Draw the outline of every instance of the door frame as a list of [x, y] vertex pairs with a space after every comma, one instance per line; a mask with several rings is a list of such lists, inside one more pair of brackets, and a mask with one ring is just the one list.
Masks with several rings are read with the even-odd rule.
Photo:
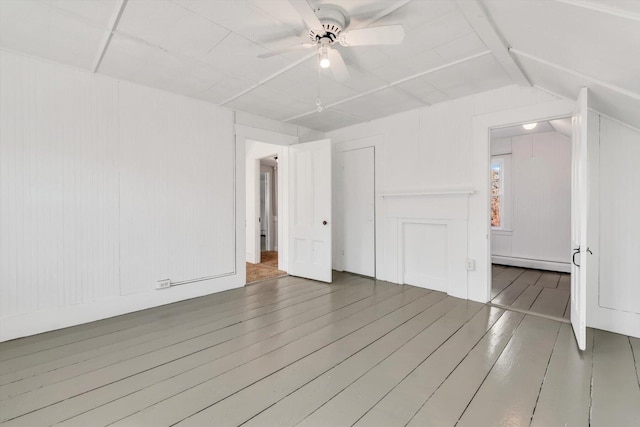
[[[487, 179], [486, 181], [489, 189], [491, 188], [490, 168], [491, 166], [491, 130], [520, 125], [528, 123], [549, 121], [557, 119], [563, 119], [570, 118], [574, 115], [573, 114], [562, 116], [554, 116], [543, 118], [529, 118], [519, 123], [497, 126], [491, 127], [489, 130], [489, 167], [487, 170]], [[489, 302], [491, 299], [491, 293], [493, 277], [492, 276], [492, 258], [491, 251], [492, 229], [489, 225], [488, 241], [489, 251], [489, 263], [488, 267], [489, 271], [488, 279], [489, 283], [488, 282]], [[573, 167], [573, 161], [575, 154], [572, 146], [570, 161], [568, 165], [570, 169]], [[571, 212], [570, 227], [573, 228], [574, 219], [573, 212]], [[489, 190], [488, 199], [489, 210], [491, 206], [491, 194]], [[572, 194], [574, 190], [574, 186], [572, 183], [571, 188]], [[572, 182], [573, 183], [573, 174], [571, 174]], [[515, 194], [513, 194], [512, 199], [515, 199]]]
[[546, 121], [563, 117], [572, 116], [575, 108], [575, 103], [563, 99], [484, 115], [476, 116], [473, 120], [474, 151], [478, 150], [478, 161], [474, 162], [474, 182], [478, 183], [477, 192], [470, 197], [470, 211], [475, 211], [481, 214], [469, 217], [468, 237], [469, 247], [469, 258], [478, 260], [475, 271], [469, 271], [467, 294], [468, 299], [485, 303], [491, 300], [492, 279], [491, 274], [491, 248], [490, 197], [491, 129], [515, 125], [527, 122]]
[[[253, 211], [250, 202], [251, 194], [247, 194], [246, 222], [247, 244], [252, 237], [253, 245], [247, 245], [247, 262], [255, 263], [260, 263], [261, 257], [261, 237], [260, 186], [261, 162], [262, 159], [278, 156], [279, 161], [277, 171], [279, 183], [278, 191], [278, 213], [282, 212], [281, 209], [288, 209], [288, 198], [285, 194], [286, 190], [282, 185], [288, 185], [288, 175], [280, 171], [288, 167], [288, 148], [274, 145], [258, 141], [248, 140], [249, 143], [260, 145], [259, 153], [254, 157], [247, 158], [248, 169], [251, 165], [254, 174], [247, 172], [247, 180], [253, 179], [253, 186], [247, 184], [247, 191], [252, 191], [253, 195]], [[287, 260], [283, 258], [288, 255], [288, 246], [284, 245], [279, 246], [280, 253], [278, 259], [278, 270], [287, 271]], [[278, 242], [282, 238], [286, 237], [285, 227], [280, 225], [287, 223], [283, 221], [278, 221], [277, 228]], [[269, 154], [263, 155], [265, 152], [269, 152]], [[284, 215], [285, 221], [288, 216]], [[253, 223], [253, 227], [249, 226]]]
[[[245, 227], [237, 227], [238, 239], [241, 245], [239, 252], [244, 258], [244, 262], [250, 262], [255, 259], [255, 244], [251, 245], [248, 242], [248, 236], [255, 236], [254, 232], [260, 204], [253, 203], [253, 216], [249, 215], [250, 206], [248, 202], [250, 196], [247, 192], [249, 187], [255, 202], [255, 191], [258, 190], [258, 201], [259, 199], [259, 190], [257, 184], [249, 185], [247, 178], [250, 173], [248, 169], [252, 169], [254, 174], [258, 174], [259, 183], [259, 158], [268, 157], [272, 153], [278, 156], [279, 162], [278, 166], [279, 172], [279, 189], [286, 189], [288, 185], [288, 145], [297, 144], [299, 137], [251, 127], [246, 125], [236, 124], [236, 137], [239, 163], [243, 167], [238, 172], [238, 184], [241, 204], [239, 212], [244, 213]], [[278, 208], [279, 212], [278, 219], [279, 224], [278, 231], [278, 249], [280, 254], [278, 261], [278, 269], [288, 272], [288, 191], [284, 191], [278, 201]], [[261, 144], [269, 144], [268, 148], [259, 153], [249, 153], [247, 149], [256, 143]], [[243, 264], [242, 273], [246, 285], [246, 278]]]
[[[260, 239], [261, 237], [262, 227], [265, 226], [265, 251], [274, 251], [273, 238], [273, 205], [272, 201], [273, 197], [273, 182], [277, 181], [277, 176], [279, 172], [277, 166], [275, 169], [269, 166], [262, 165], [262, 160], [271, 159], [277, 156], [271, 156], [260, 159], [260, 173], [260, 180], [263, 173], [265, 176], [265, 183], [264, 187], [265, 195], [265, 211], [263, 216], [260, 212]], [[260, 183], [260, 204], [262, 197], [262, 183]], [[278, 229], [280, 224], [275, 224]], [[276, 235], [280, 230], [276, 229]]]
[[[526, 259], [522, 258], [520, 259], [534, 261], [527, 264], [532, 264], [536, 261], [539, 266], [522, 267], [528, 263], [524, 260], [518, 268], [542, 269], [547, 268], [552, 268], [556, 264], [561, 265], [562, 263], [555, 261]], [[571, 118], [571, 116], [565, 116], [563, 117], [553, 117], [545, 119], [537, 119], [525, 121], [514, 126], [516, 126], [534, 122], [541, 122], [559, 119], [564, 119]], [[492, 233], [495, 231], [501, 231], [500, 229], [494, 230], [490, 227], [490, 231], [488, 236], [489, 242], [489, 247], [491, 250], [491, 245]], [[565, 273], [570, 273], [570, 269], [571, 263], [566, 265], [565, 270], [552, 270], [555, 271]], [[571, 170], [574, 153], [572, 148], [571, 152], [571, 156], [569, 160], [569, 170]], [[513, 175], [514, 171], [513, 166], [513, 159], [510, 160], [510, 175]], [[516, 196], [511, 187], [511, 196], [512, 204], [516, 197]], [[492, 127], [490, 130], [513, 126], [515, 125], [508, 125], [506, 126], [502, 126]], [[490, 267], [492, 264], [493, 257], [490, 253]], [[570, 228], [573, 226], [573, 216], [571, 218]], [[493, 161], [491, 160], [494, 156], [490, 154], [490, 166]], [[491, 195], [489, 191], [489, 206], [491, 202]], [[490, 149], [491, 151], [491, 135], [489, 138]], [[490, 274], [490, 281], [494, 278]], [[489, 177], [489, 186], [491, 186], [491, 182]], [[572, 143], [571, 137], [569, 143]], [[510, 221], [514, 221], [512, 217]], [[505, 259], [509, 257], [501, 257]], [[491, 289], [492, 285], [489, 287]]]
[[383, 242], [377, 237], [383, 235], [382, 224], [377, 218], [384, 218], [383, 211], [383, 203], [379, 203], [380, 201], [377, 192], [380, 187], [381, 179], [383, 168], [380, 157], [376, 155], [382, 148], [384, 141], [384, 135], [374, 135], [356, 139], [334, 142], [333, 159], [333, 163], [341, 167], [334, 167], [333, 178], [335, 185], [333, 192], [333, 215], [335, 219], [333, 231], [334, 250], [333, 257], [334, 270], [343, 271], [343, 264], [342, 251], [344, 247], [343, 238], [344, 234], [343, 229], [343, 217], [342, 212], [343, 206], [341, 198], [342, 194], [338, 187], [343, 181], [342, 166], [342, 152], [349, 151], [372, 147], [374, 150], [374, 270], [375, 278], [384, 279], [384, 261], [381, 257], [384, 252], [384, 248], [379, 246]]
[[[374, 202], [373, 211], [373, 278], [377, 277], [376, 249], [377, 243], [376, 234], [377, 222], [376, 208], [378, 204], [376, 198], [376, 145], [366, 145], [368, 146], [356, 147], [341, 147], [341, 150], [338, 152], [340, 169], [337, 173], [339, 181], [340, 188], [344, 188], [344, 153], [357, 151], [371, 148], [373, 151], [373, 204]], [[337, 251], [337, 257], [340, 258], [340, 265], [343, 270], [344, 268], [344, 250], [345, 246], [344, 241], [344, 237], [346, 234], [344, 231], [344, 207], [342, 204], [343, 198], [340, 199], [340, 233], [335, 233], [340, 235], [339, 243], [339, 247]], [[340, 193], [341, 197], [344, 194]]]

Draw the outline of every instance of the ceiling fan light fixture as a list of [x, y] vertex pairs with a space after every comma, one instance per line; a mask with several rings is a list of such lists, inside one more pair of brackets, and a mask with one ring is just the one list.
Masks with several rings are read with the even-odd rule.
[[535, 123], [524, 124], [522, 125], [525, 130], [532, 130], [537, 126], [537, 122]]
[[325, 50], [326, 51], [321, 51], [319, 54], [320, 61], [319, 64], [321, 68], [329, 68], [330, 66], [330, 61], [328, 56], [328, 52]]

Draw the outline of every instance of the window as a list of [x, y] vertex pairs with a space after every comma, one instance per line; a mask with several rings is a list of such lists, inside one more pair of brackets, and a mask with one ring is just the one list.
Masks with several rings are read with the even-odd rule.
[[491, 161], [491, 226], [497, 228], [503, 228], [504, 194], [504, 164], [502, 159], [496, 159]]

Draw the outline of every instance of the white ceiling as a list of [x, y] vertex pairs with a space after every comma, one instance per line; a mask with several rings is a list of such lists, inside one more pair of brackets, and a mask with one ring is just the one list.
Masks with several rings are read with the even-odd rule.
[[[286, 0], [0, 0], [0, 47], [76, 66], [92, 71], [205, 100], [238, 110], [325, 131], [511, 84], [531, 84], [573, 100], [581, 86], [591, 88], [594, 109], [640, 128], [640, 0], [397, 0], [308, 0], [312, 6], [331, 3], [342, 8], [350, 18], [348, 28], [402, 23], [406, 34], [402, 45], [339, 48], [350, 71], [350, 79], [338, 83], [327, 69], [318, 76], [314, 49], [259, 59], [256, 55], [308, 41], [304, 22]], [[325, 110], [315, 112], [318, 89]]]
[[561, 118], [548, 121], [538, 122], [535, 128], [530, 130], [527, 130], [523, 128], [522, 124], [499, 128], [491, 129], [491, 139], [498, 139], [518, 136], [535, 133], [555, 131], [560, 133], [568, 137], [571, 137], [572, 131], [571, 117], [566, 118]]

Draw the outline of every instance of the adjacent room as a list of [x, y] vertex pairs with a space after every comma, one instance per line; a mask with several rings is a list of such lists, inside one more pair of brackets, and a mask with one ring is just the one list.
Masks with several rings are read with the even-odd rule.
[[4, 426], [438, 426], [638, 426], [640, 412], [640, 133], [640, 1], [629, 0], [0, 0], [0, 423]]
[[277, 239], [279, 234], [278, 230], [279, 224], [277, 219], [278, 211], [278, 167], [277, 156], [264, 158], [259, 160], [259, 165], [260, 169], [259, 176], [259, 213], [258, 222], [260, 226], [257, 230], [259, 234], [260, 261], [256, 263], [247, 262], [246, 278], [247, 284], [271, 278], [282, 276], [287, 274], [286, 272], [278, 269], [279, 265], [279, 257]]
[[491, 130], [491, 222], [492, 303], [559, 318], [569, 318], [570, 311], [571, 235], [571, 118], [562, 118], [548, 121], [522, 124]]

